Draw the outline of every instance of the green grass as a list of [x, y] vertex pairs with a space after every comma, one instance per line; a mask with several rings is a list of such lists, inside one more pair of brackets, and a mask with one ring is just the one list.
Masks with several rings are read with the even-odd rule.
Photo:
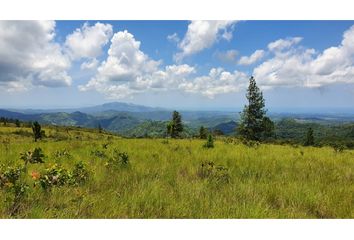
[[[9, 215], [9, 192], [0, 189], [0, 218], [182, 218], [354, 218], [354, 151], [347, 150], [336, 154], [332, 148], [297, 147], [265, 144], [253, 149], [240, 143], [229, 144], [221, 139], [216, 139], [214, 148], [207, 149], [202, 147], [205, 141], [194, 139], [173, 140], [153, 139], [125, 139], [115, 136], [77, 128], [67, 131], [63, 128], [45, 128], [48, 138], [36, 143], [28, 136], [14, 134], [19, 128], [9, 127], [0, 127], [0, 163], [6, 167], [21, 164], [20, 153], [40, 146], [47, 157], [44, 164], [30, 164], [24, 180], [29, 184], [28, 196], [21, 202], [20, 210], [14, 215]], [[67, 186], [55, 188], [50, 192], [44, 192], [39, 185], [33, 186], [34, 182], [29, 175], [33, 170], [40, 171], [58, 162], [65, 168], [70, 169], [80, 161], [84, 162], [90, 172], [90, 180], [81, 186]], [[211, 177], [201, 178], [198, 172], [203, 161], [211, 161], [226, 168], [231, 182], [214, 181]], [[129, 166], [124, 168], [108, 169], [105, 165], [108, 159], [95, 156], [90, 151], [95, 150], [103, 151], [109, 158], [115, 149], [129, 154]], [[68, 151], [72, 157], [54, 157], [55, 151], [64, 149]], [[109, 142], [108, 148], [104, 149], [102, 144]], [[25, 132], [31, 129], [20, 128]]]

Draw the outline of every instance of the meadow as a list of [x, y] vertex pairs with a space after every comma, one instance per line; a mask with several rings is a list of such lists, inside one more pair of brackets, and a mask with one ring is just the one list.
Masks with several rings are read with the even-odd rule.
[[[20, 154], [40, 147], [45, 155], [43, 163], [26, 164], [19, 181], [28, 185], [22, 198], [17, 199], [12, 192], [4, 187], [0, 190], [0, 218], [354, 218], [354, 150], [346, 150], [339, 152], [329, 147], [306, 147], [295, 145], [284, 145], [262, 144], [253, 146], [247, 145], [234, 138], [220, 137], [216, 139], [214, 148], [204, 148], [205, 139], [130, 139], [86, 129], [48, 126], [44, 128], [46, 136], [42, 141], [34, 142], [31, 128], [11, 126], [0, 127], [0, 173], [11, 167], [25, 165]], [[87, 172], [86, 178], [78, 184], [65, 184], [53, 186], [46, 190], [38, 182], [39, 176], [43, 175], [46, 170], [54, 167], [70, 171], [80, 162]], [[14, 210], [14, 201], [18, 201]]]

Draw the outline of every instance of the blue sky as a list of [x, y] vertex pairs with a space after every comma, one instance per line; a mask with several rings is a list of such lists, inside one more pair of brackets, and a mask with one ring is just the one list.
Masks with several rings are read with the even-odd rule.
[[182, 109], [207, 109], [220, 110], [241, 108], [245, 103], [245, 91], [249, 76], [254, 75], [266, 98], [266, 104], [269, 110], [313, 109], [343, 109], [354, 108], [354, 26], [354, 21], [70, 21], [28, 22], [0, 21], [0, 96], [0, 107], [20, 107], [43, 108], [89, 106], [112, 101], [119, 101], [154, 106]]

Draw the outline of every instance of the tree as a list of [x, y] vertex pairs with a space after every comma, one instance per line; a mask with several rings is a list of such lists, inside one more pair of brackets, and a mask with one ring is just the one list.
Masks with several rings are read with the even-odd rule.
[[15, 123], [16, 127], [20, 127], [21, 125], [20, 121], [17, 119], [16, 118]]
[[205, 148], [213, 148], [214, 146], [214, 142], [213, 138], [211, 134], [208, 134], [207, 141], [203, 146]]
[[37, 140], [42, 138], [42, 134], [45, 132], [41, 130], [41, 125], [36, 121], [32, 124], [32, 128], [35, 142], [37, 142]]
[[313, 129], [310, 127], [307, 132], [305, 141], [304, 145], [307, 146], [313, 146], [314, 144], [314, 140]]
[[208, 134], [208, 130], [205, 128], [203, 127], [205, 126], [201, 126], [199, 130], [199, 135], [200, 139], [206, 139]]
[[241, 114], [241, 120], [240, 124], [238, 128], [239, 134], [243, 137], [248, 140], [254, 140], [258, 141], [263, 140], [267, 138], [271, 135], [273, 135], [274, 127], [274, 123], [266, 116], [265, 101], [262, 93], [256, 84], [254, 77], [251, 77], [249, 81], [249, 85], [246, 96], [249, 104], [245, 106], [243, 111]]
[[98, 124], [98, 129], [99, 133], [102, 133], [103, 129], [101, 125], [102, 124]]
[[180, 137], [180, 133], [181, 134], [183, 130], [182, 119], [182, 118], [178, 111], [174, 111], [172, 115], [172, 120], [168, 123], [167, 128], [167, 132], [172, 138], [176, 138]]

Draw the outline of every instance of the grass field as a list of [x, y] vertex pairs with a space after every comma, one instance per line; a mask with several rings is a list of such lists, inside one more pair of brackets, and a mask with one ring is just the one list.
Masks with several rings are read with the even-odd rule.
[[[257, 147], [249, 147], [237, 141], [227, 141], [221, 138], [216, 140], [214, 148], [207, 149], [202, 147], [204, 140], [192, 139], [170, 140], [158, 139], [125, 139], [115, 136], [82, 129], [45, 128], [47, 137], [43, 141], [33, 142], [30, 128], [0, 127], [0, 161], [3, 171], [10, 166], [23, 165], [20, 154], [39, 146], [46, 156], [45, 163], [29, 164], [22, 175], [20, 180], [29, 186], [24, 197], [19, 200], [17, 212], [11, 211], [13, 193], [3, 188], [0, 192], [0, 218], [7, 218], [354, 218], [354, 151], [336, 152], [330, 147], [319, 148], [298, 146], [261, 144]], [[51, 191], [45, 191], [33, 178], [33, 172], [41, 172], [56, 163], [69, 171], [80, 160], [84, 163], [89, 173], [87, 181], [79, 185], [66, 185], [59, 187], [53, 187]], [[129, 163], [123, 166], [111, 168], [106, 164], [116, 151], [128, 153]]]

